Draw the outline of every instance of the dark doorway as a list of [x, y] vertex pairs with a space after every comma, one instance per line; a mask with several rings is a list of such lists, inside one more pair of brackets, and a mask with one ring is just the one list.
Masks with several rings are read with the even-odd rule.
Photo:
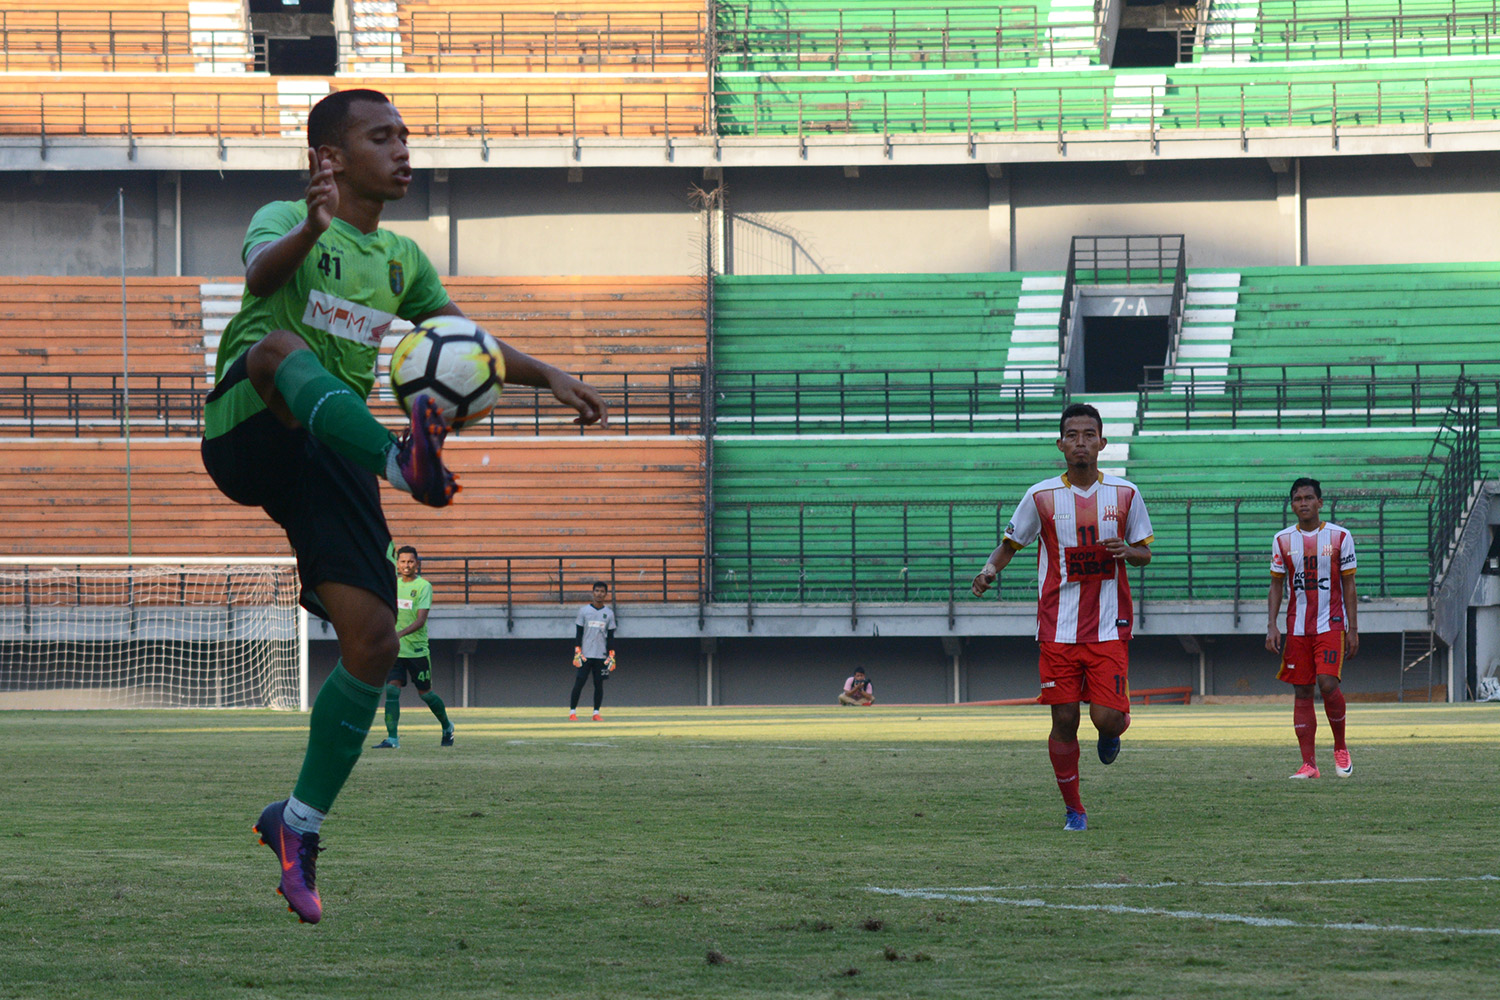
[[1118, 68], [1143, 67], [1168, 67], [1191, 60], [1197, 21], [1197, 3], [1193, 0], [1124, 0], [1111, 61], [1112, 66]]
[[308, 76], [332, 76], [338, 71], [338, 55], [332, 17], [332, 0], [304, 0], [289, 2], [281, 0], [249, 0], [250, 22], [256, 45], [255, 69], [275, 75]]
[[1165, 365], [1169, 341], [1168, 317], [1145, 317], [1085, 316], [1083, 320], [1084, 331], [1083, 358], [1085, 392], [1096, 393], [1136, 392], [1140, 384], [1146, 380], [1145, 367]]
[[330, 35], [299, 38], [284, 38], [268, 37], [265, 44], [266, 60], [265, 70], [272, 75], [305, 76], [333, 76], [337, 71], [337, 51], [336, 38]]
[[1112, 65], [1116, 68], [1159, 67], [1171, 67], [1177, 64], [1179, 56], [1178, 33], [1170, 31], [1131, 29], [1119, 29]]

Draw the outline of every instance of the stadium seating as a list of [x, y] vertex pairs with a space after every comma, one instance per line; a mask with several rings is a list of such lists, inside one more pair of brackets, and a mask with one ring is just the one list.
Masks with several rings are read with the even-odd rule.
[[[122, 364], [122, 333], [121, 284], [118, 278], [69, 276], [65, 277], [0, 277], [0, 354], [7, 376], [120, 372]], [[201, 375], [203, 371], [202, 324], [198, 278], [128, 278], [129, 302], [124, 318], [128, 321], [130, 367], [133, 372]]]
[[[715, 593], [724, 599], [789, 600], [848, 599], [854, 575], [863, 600], [945, 599], [997, 542], [1005, 522], [1028, 486], [1058, 470], [1044, 461], [1052, 436], [1034, 435], [995, 440], [910, 441], [894, 437], [838, 441], [836, 453], [825, 440], [715, 440]], [[1358, 532], [1372, 558], [1365, 593], [1419, 597], [1430, 579], [1427, 545], [1428, 507], [1415, 493], [1433, 437], [1431, 427], [1374, 433], [1282, 432], [1271, 435], [1222, 432], [1147, 432], [1113, 444], [1129, 446], [1127, 475], [1147, 497], [1156, 533], [1153, 564], [1137, 576], [1158, 599], [1231, 599], [1265, 586], [1265, 564], [1271, 536], [1292, 519], [1283, 497], [1286, 484], [1310, 472], [1322, 476], [1329, 502], [1327, 513]], [[1024, 572], [1005, 581], [1007, 599], [1024, 599], [1028, 586]], [[1227, 452], [1237, 456], [1232, 468], [1217, 459]]]
[[1500, 263], [1245, 269], [1242, 273], [1230, 359], [1239, 364], [1287, 364], [1336, 360], [1351, 363], [1396, 362], [1415, 366], [1424, 362], [1463, 362], [1471, 373], [1500, 373], [1500, 357], [1494, 350], [1493, 323], [1500, 300]]
[[[1036, 313], [1027, 278], [1013, 274], [954, 275], [732, 276], [716, 280], [715, 314], [716, 416], [720, 433], [794, 430], [840, 432], [879, 431], [1023, 431], [1055, 417], [1062, 391], [1056, 361], [1057, 313]], [[1048, 353], [1050, 360], [1035, 369], [1026, 352]], [[1026, 326], [1035, 316], [1050, 316], [1039, 326]]]
[[709, 38], [706, 5], [700, 0], [654, 0], [646, 4], [608, 0], [569, 0], [543, 5], [527, 0], [404, 0], [396, 6], [399, 23], [399, 59], [408, 72], [654, 72], [701, 73], [706, 70]]
[[[611, 402], [617, 433], [637, 435], [688, 435], [701, 433], [701, 371], [705, 353], [706, 293], [702, 278], [447, 278], [444, 284], [472, 318], [521, 350], [589, 379]], [[0, 380], [0, 434], [87, 436], [119, 432], [122, 382], [120, 282], [110, 278], [0, 277], [0, 356], [9, 365]], [[202, 396], [211, 379], [219, 336], [240, 303], [243, 285], [238, 279], [128, 278], [132, 426], [137, 433], [201, 434]], [[512, 386], [490, 422], [470, 433], [583, 434], [546, 392]], [[379, 391], [371, 399], [377, 415], [396, 427], [403, 419], [390, 397]], [[400, 338], [398, 333], [386, 337], [385, 356]], [[50, 336], [39, 338], [39, 323]]]
[[874, 0], [801, 0], [792, 4], [773, 4], [750, 0], [733, 0], [715, 5], [720, 72], [767, 72], [821, 70], [894, 70], [1022, 67], [1044, 65], [1087, 65], [1098, 61], [1093, 3], [1055, 0], [1023, 5], [1004, 5], [968, 0], [933, 5]]
[[1282, 74], [1274, 86], [1252, 71], [1233, 66], [1185, 65], [1158, 71], [1096, 69], [1023, 75], [1003, 72], [766, 74], [720, 77], [715, 97], [720, 131], [727, 135], [970, 132], [1059, 132], [1154, 127], [1161, 130], [1314, 126], [1321, 127], [1479, 120], [1492, 119], [1500, 86], [1500, 61], [1493, 60], [1409, 61], [1399, 66], [1303, 64]]
[[[677, 136], [703, 134], [707, 129], [707, 87], [704, 76], [591, 75], [585, 79], [550, 80], [543, 74], [486, 77], [482, 82], [463, 76], [400, 74], [380, 77], [338, 76], [336, 89], [375, 88], [390, 95], [414, 135], [500, 139], [507, 136]], [[107, 91], [85, 76], [18, 74], [6, 78], [11, 100], [0, 112], [0, 134], [60, 136], [266, 136], [295, 138], [302, 135], [308, 108], [331, 89], [322, 81], [247, 75], [172, 73], [152, 76], [115, 74]]]
[[105, 0], [97, 3], [90, 0], [9, 0], [0, 10], [0, 72], [74, 72], [191, 70], [198, 62], [199, 39], [192, 34], [194, 26], [188, 0]]
[[[668, 558], [670, 599], [696, 599], [697, 560], [703, 549], [702, 441], [659, 439], [645, 441], [614, 438], [549, 441], [453, 438], [446, 452], [464, 487], [455, 507], [445, 512], [423, 508], [387, 487], [384, 502], [394, 536], [432, 556], [483, 561], [490, 574], [512, 557], [516, 583], [527, 580], [534, 596], [547, 589], [537, 579], [556, 581], [557, 566], [577, 562], [598, 574], [600, 559], [635, 557], [629, 568], [644, 592], [663, 587], [662, 558]], [[0, 457], [12, 473], [0, 479], [0, 510], [11, 525], [14, 555], [125, 554], [128, 521], [133, 552], [142, 555], [197, 555], [203, 537], [233, 538], [236, 552], [246, 555], [280, 555], [288, 552], [283, 532], [259, 510], [236, 505], [219, 494], [203, 470], [197, 440], [135, 439], [129, 447], [133, 486], [127, 499], [124, 442], [119, 439], [72, 441], [0, 438]], [[463, 599], [450, 589], [445, 599]]]
[[1366, 0], [1355, 6], [1343, 0], [1261, 0], [1257, 3], [1212, 4], [1205, 27], [1204, 42], [1194, 55], [1205, 62], [1232, 61], [1236, 62], [1322, 59], [1423, 58], [1493, 54], [1500, 50], [1500, 9], [1490, 0]]

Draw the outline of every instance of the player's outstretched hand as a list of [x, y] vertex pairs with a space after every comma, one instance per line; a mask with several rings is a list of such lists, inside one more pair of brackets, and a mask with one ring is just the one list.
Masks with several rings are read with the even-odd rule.
[[578, 668], [583, 666], [584, 662], [584, 658], [580, 648], [575, 646], [575, 653], [572, 662], [573, 667]]
[[601, 427], [608, 426], [608, 406], [596, 389], [580, 380], [555, 369], [549, 376], [549, 388], [558, 401], [576, 410], [579, 415], [573, 422], [583, 425], [597, 424]]
[[309, 182], [306, 191], [309, 224], [319, 233], [327, 231], [339, 205], [339, 195], [330, 160], [319, 158], [315, 149], [308, 149]]
[[986, 592], [995, 582], [997, 575], [986, 570], [983, 570], [974, 577], [971, 586], [972, 593], [977, 597], [982, 597]]
[[1265, 646], [1269, 652], [1276, 654], [1281, 653], [1281, 647], [1282, 637], [1277, 627], [1273, 624], [1268, 627], [1265, 643]]

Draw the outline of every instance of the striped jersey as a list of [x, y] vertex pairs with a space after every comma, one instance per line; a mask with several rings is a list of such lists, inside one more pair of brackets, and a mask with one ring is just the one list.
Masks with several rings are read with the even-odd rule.
[[1323, 521], [1315, 531], [1305, 533], [1294, 524], [1277, 533], [1273, 542], [1270, 572], [1285, 579], [1287, 597], [1285, 635], [1299, 636], [1346, 631], [1343, 578], [1355, 572], [1357, 563], [1352, 535], [1343, 527]]
[[1154, 534], [1146, 508], [1137, 486], [1122, 478], [1103, 474], [1085, 490], [1070, 483], [1065, 475], [1038, 482], [1029, 489], [1006, 528], [1003, 539], [1018, 550], [1038, 540], [1038, 615], [1037, 640], [1046, 642], [1083, 643], [1130, 639], [1133, 619], [1133, 606], [1124, 562], [1111, 556], [1101, 541], [1116, 536], [1133, 545], [1151, 543]]

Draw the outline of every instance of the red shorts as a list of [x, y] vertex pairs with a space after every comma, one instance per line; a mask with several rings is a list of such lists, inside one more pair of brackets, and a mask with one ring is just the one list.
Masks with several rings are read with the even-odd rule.
[[1288, 635], [1283, 637], [1283, 660], [1277, 675], [1278, 679], [1294, 685], [1312, 685], [1317, 675], [1324, 674], [1340, 678], [1345, 651], [1343, 631], [1329, 631], [1314, 635], [1294, 636]]
[[1049, 705], [1088, 702], [1115, 709], [1128, 715], [1130, 709], [1128, 674], [1128, 643], [1124, 639], [1103, 642], [1075, 643], [1040, 642], [1041, 703]]

